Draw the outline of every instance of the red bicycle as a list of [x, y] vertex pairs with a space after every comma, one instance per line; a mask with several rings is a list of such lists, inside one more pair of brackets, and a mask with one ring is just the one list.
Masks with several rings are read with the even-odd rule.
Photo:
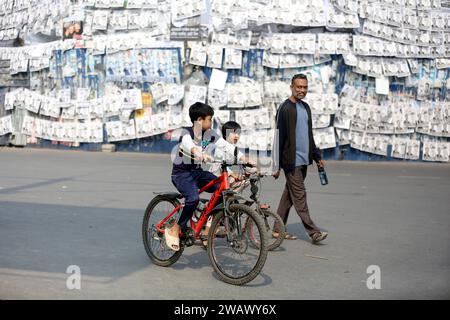
[[[152, 199], [145, 212], [142, 229], [143, 241], [146, 252], [154, 264], [167, 267], [175, 263], [180, 257], [187, 246], [193, 245], [196, 239], [202, 240], [208, 240], [207, 253], [213, 268], [222, 281], [235, 285], [242, 285], [251, 281], [260, 273], [266, 261], [268, 250], [268, 241], [265, 223], [262, 217], [247, 205], [240, 202], [248, 201], [229, 188], [227, 167], [234, 165], [221, 162], [221, 175], [199, 190], [201, 194], [214, 185], [219, 185], [218, 189], [214, 192], [209, 200], [203, 200], [205, 206], [197, 222], [191, 219], [191, 227], [184, 233], [180, 233], [180, 251], [174, 251], [165, 244], [164, 233], [177, 219], [183, 208], [182, 195], [178, 193], [160, 193]], [[202, 230], [211, 214], [213, 219], [207, 238], [202, 235]], [[249, 238], [258, 239], [259, 246], [251, 245]], [[237, 163], [243, 167], [247, 164]]]

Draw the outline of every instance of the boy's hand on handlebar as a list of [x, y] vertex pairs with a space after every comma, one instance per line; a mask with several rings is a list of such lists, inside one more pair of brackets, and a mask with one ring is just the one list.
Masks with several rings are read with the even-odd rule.
[[278, 179], [280, 175], [280, 170], [277, 171], [272, 174], [272, 176], [276, 179]]
[[199, 162], [212, 162], [215, 160], [210, 155], [203, 153], [199, 153], [195, 154], [195, 160]]
[[214, 160], [215, 159], [211, 156], [207, 154], [202, 154], [202, 158], [201, 160], [206, 163], [207, 162], [212, 163]]
[[236, 180], [234, 181], [238, 181], [242, 180], [240, 176], [234, 173], [231, 173], [230, 176]]
[[250, 167], [255, 168], [257, 167], [257, 164], [254, 162], [250, 160], [248, 160], [246, 164]]

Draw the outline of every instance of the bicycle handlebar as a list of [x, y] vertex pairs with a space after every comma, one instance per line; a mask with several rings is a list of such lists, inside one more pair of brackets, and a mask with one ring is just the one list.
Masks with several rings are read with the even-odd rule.
[[240, 165], [246, 167], [253, 168], [254, 166], [254, 165], [248, 162], [243, 162], [239, 161], [232, 163], [227, 163], [227, 161], [225, 160], [220, 161], [218, 160], [214, 160], [212, 161], [208, 161], [205, 163], [213, 163], [220, 164], [224, 166], [228, 167], [236, 165]]

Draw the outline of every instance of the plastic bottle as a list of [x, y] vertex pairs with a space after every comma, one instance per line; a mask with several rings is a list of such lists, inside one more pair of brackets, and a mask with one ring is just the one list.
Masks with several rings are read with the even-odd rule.
[[319, 176], [321, 184], [323, 185], [327, 185], [328, 183], [328, 181], [326, 173], [323, 167], [318, 167]]

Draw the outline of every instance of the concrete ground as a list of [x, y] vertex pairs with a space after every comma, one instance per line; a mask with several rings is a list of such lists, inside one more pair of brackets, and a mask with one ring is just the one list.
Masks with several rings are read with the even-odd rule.
[[[145, 253], [141, 238], [141, 226], [144, 209], [156, 191], [173, 190], [170, 180], [171, 165], [168, 155], [124, 153], [104, 153], [0, 148], [0, 299], [277, 299], [450, 299], [450, 165], [444, 164], [390, 162], [386, 163], [331, 162], [326, 165], [330, 185], [321, 186], [315, 169], [310, 167], [306, 184], [311, 215], [318, 226], [329, 232], [329, 237], [320, 245], [311, 245], [297, 214], [292, 209], [287, 228], [300, 239], [284, 242], [279, 250], [270, 253], [261, 275], [242, 288], [226, 284], [216, 277], [204, 250], [197, 246], [189, 247], [177, 263], [167, 269], [153, 265]], [[284, 176], [277, 180], [266, 178], [263, 183], [262, 196], [276, 210], [284, 185]], [[81, 289], [68, 290], [67, 285], [71, 265], [79, 266], [81, 273]], [[380, 289], [369, 289], [367, 283], [375, 285], [378, 273]]]

